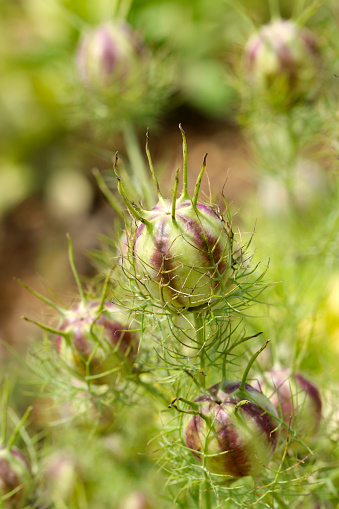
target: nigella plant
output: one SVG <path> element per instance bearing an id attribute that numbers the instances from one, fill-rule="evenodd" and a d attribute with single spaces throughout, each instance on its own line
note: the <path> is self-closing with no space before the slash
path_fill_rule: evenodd
<path id="1" fill-rule="evenodd" d="M 247 77 L 256 94 L 263 94 L 267 100 L 274 108 L 287 110 L 292 106 L 315 95 L 314 81 L 319 69 L 319 52 L 317 39 L 314 34 L 305 28 L 300 26 L 292 20 L 276 19 L 263 26 L 249 38 L 244 51 L 244 69 Z"/>
<path id="2" fill-rule="evenodd" d="M 234 235 L 228 208 L 226 217 L 222 215 L 218 207 L 200 201 L 199 194 L 201 182 L 206 166 L 206 153 L 192 197 L 188 192 L 187 179 L 187 146 L 185 133 L 179 125 L 183 139 L 183 191 L 178 198 L 179 169 L 176 173 L 172 198 L 166 199 L 161 193 L 148 146 L 149 136 L 147 131 L 146 151 L 151 172 L 158 194 L 158 203 L 149 211 L 143 209 L 131 200 L 130 194 L 117 172 L 117 156 L 115 162 L 115 171 L 118 181 L 118 189 L 131 215 L 136 221 L 136 230 L 128 234 L 127 249 L 124 266 L 137 285 L 142 299 L 160 313 L 164 312 L 180 315 L 198 312 L 205 309 L 218 308 L 238 294 L 239 286 L 236 282 L 245 269 L 246 264 L 241 247 L 235 247 Z"/>
<path id="3" fill-rule="evenodd" d="M 20 284 L 46 304 L 59 315 L 57 326 L 46 324 L 24 317 L 28 321 L 38 325 L 47 335 L 44 347 L 30 353 L 29 367 L 34 374 L 44 385 L 44 395 L 50 399 L 49 413 L 53 422 L 70 423 L 78 428 L 87 429 L 92 433 L 102 434 L 111 430 L 115 423 L 115 415 L 118 410 L 119 402 L 125 395 L 125 390 L 129 390 L 128 400 L 131 404 L 136 396 L 131 383 L 137 376 L 138 370 L 137 366 L 140 342 L 138 328 L 131 311 L 112 302 L 108 296 L 109 288 L 109 277 L 105 280 L 100 295 L 84 290 L 74 262 L 73 247 L 70 237 L 68 237 L 70 262 L 79 293 L 76 303 L 67 307 L 63 307 L 41 294 L 37 292 L 20 280 Z"/>
<path id="4" fill-rule="evenodd" d="M 133 198 L 134 193 L 118 168 L 117 154 L 114 161 L 114 171 L 120 196 L 128 210 L 123 237 L 113 239 L 120 249 L 107 258 L 106 279 L 101 278 L 100 291 L 84 289 L 75 266 L 72 243 L 69 237 L 69 259 L 80 296 L 69 306 L 63 307 L 23 285 L 59 314 L 56 326 L 35 322 L 47 333 L 46 352 L 41 346 L 34 353 L 29 367 L 43 379 L 44 388 L 58 410 L 53 426 L 72 423 L 67 430 L 82 436 L 88 433 L 104 456 L 117 454 L 118 471 L 126 459 L 129 471 L 133 462 L 124 456 L 131 446 L 135 456 L 135 427 L 143 428 L 145 411 L 152 430 L 147 436 L 145 449 L 153 455 L 167 477 L 166 494 L 172 505 L 205 509 L 249 506 L 286 508 L 287 504 L 282 488 L 293 492 L 302 485 L 310 490 L 309 469 L 302 470 L 302 465 L 312 453 L 310 438 L 314 437 L 320 425 L 322 401 L 316 386 L 297 373 L 287 371 L 267 373 L 262 379 L 249 378 L 250 370 L 270 340 L 253 354 L 260 334 L 248 318 L 250 305 L 261 304 L 261 293 L 267 285 L 264 279 L 266 268 L 261 273 L 248 253 L 250 242 L 236 241 L 229 207 L 223 215 L 218 207 L 201 199 L 199 193 L 206 164 L 205 155 L 193 194 L 188 193 L 186 135 L 180 124 L 183 149 L 183 189 L 178 197 L 179 169 L 176 173 L 171 199 L 165 198 L 160 189 L 150 153 L 148 131 L 146 141 L 146 153 L 159 200 L 151 210 Z M 73 470 L 74 482 L 79 482 L 90 501 L 90 487 L 86 493 L 86 472 L 78 469 L 83 449 L 74 462 L 62 461 L 60 470 L 52 470 L 57 486 L 59 474 Z M 59 491 L 49 479 L 43 479 L 41 490 L 42 500 L 57 500 Z M 66 485 L 64 506 L 77 492 Z M 95 472 L 91 486 L 105 478 Z M 89 454 L 91 468 L 99 456 L 95 450 L 95 459 Z M 116 451 L 115 439 L 124 445 Z M 247 325 L 251 326 L 251 335 L 246 332 Z M 290 447 L 292 442 L 303 448 Z"/>
<path id="5" fill-rule="evenodd" d="M 74 58 L 74 76 L 72 84 L 71 100 L 69 106 L 72 113 L 71 117 L 75 123 L 86 123 L 89 127 L 91 132 L 100 136 L 105 136 L 125 129 L 126 125 L 139 124 L 143 126 L 154 122 L 160 110 L 164 107 L 171 92 L 171 64 L 164 57 L 158 57 L 146 45 L 130 24 L 120 19 L 111 19 L 97 26 L 87 28 L 80 35 Z M 164 58 L 166 62 L 166 72 L 163 66 Z"/>

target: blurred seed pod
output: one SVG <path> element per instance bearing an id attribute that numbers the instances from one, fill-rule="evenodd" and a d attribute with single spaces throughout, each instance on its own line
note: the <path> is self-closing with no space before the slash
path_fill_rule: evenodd
<path id="1" fill-rule="evenodd" d="M 41 501 L 46 501 L 47 504 L 56 499 L 66 501 L 70 498 L 74 490 L 76 481 L 78 474 L 78 467 L 76 459 L 73 455 L 64 450 L 61 450 L 46 457 L 43 461 L 40 475 L 41 491 Z"/>
<path id="2" fill-rule="evenodd" d="M 254 91 L 263 95 L 271 105 L 280 109 L 287 109 L 299 102 L 314 97 L 316 90 L 316 78 L 319 66 L 319 52 L 316 37 L 309 31 L 290 20 L 279 19 L 261 27 L 258 33 L 252 35 L 245 46 L 243 62 L 246 76 Z"/>
<path id="3" fill-rule="evenodd" d="M 282 368 L 264 373 L 263 380 L 259 382 L 260 388 L 268 397 L 287 426 L 296 431 L 296 436 L 304 441 L 309 442 L 317 433 L 320 425 L 322 413 L 322 402 L 319 390 L 314 383 L 307 379 L 299 373 L 292 373 L 289 368 Z M 288 427 L 281 426 L 281 437 L 286 439 L 288 432 Z M 298 448 L 296 443 L 293 447 Z"/>
<path id="4" fill-rule="evenodd" d="M 1 507 L 13 509 L 22 509 L 31 493 L 33 480 L 29 464 L 25 457 L 19 449 L 13 446 L 9 451 L 5 446 L 1 446 L 0 451 L 0 494 L 2 502 Z"/>
<path id="5" fill-rule="evenodd" d="M 151 504 L 148 498 L 143 492 L 139 491 L 135 491 L 131 493 L 125 498 L 124 498 L 119 507 L 119 509 L 153 509 L 154 506 Z"/>
<path id="6" fill-rule="evenodd" d="M 135 332 L 131 331 L 128 322 L 128 317 L 116 306 L 109 302 L 105 302 L 101 309 L 101 302 L 94 300 L 77 304 L 67 311 L 59 329 L 60 334 L 56 338 L 56 350 L 66 364 L 73 371 L 82 377 L 89 377 L 92 384 L 114 384 L 119 376 L 127 374 L 132 367 L 138 348 L 138 341 Z"/>
<path id="7" fill-rule="evenodd" d="M 124 129 L 126 122 L 145 127 L 153 124 L 160 112 L 164 107 L 171 92 L 172 78 L 171 65 L 164 55 L 158 56 L 151 52 L 128 24 L 120 20 L 114 20 L 85 31 L 81 37 L 76 52 L 75 59 L 76 75 L 72 86 L 70 107 L 72 113 L 71 117 L 75 123 L 87 124 L 93 132 L 102 136 L 109 133 L 110 137 L 116 131 L 120 131 Z"/>

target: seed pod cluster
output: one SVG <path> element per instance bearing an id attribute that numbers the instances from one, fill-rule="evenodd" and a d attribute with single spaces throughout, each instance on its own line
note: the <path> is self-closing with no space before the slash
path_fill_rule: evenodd
<path id="1" fill-rule="evenodd" d="M 203 463 L 209 471 L 223 477 L 228 480 L 250 475 L 257 476 L 272 459 L 278 440 L 279 432 L 277 431 L 278 415 L 272 403 L 259 391 L 247 384 L 244 389 L 240 389 L 241 382 L 225 381 L 212 387 L 207 391 L 211 394 L 198 397 L 195 401 L 196 414 L 185 416 L 184 433 L 185 443 L 199 461 Z"/>

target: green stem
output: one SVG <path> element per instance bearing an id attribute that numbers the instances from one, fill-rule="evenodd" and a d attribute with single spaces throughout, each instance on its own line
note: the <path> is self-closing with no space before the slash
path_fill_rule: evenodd
<path id="1" fill-rule="evenodd" d="M 205 336 L 206 332 L 205 329 L 205 325 L 202 312 L 197 314 L 194 318 L 197 337 L 197 341 L 200 346 L 200 374 L 199 379 L 201 387 L 206 388 L 205 361 Z"/>
<path id="2" fill-rule="evenodd" d="M 269 3 L 269 8 L 271 20 L 273 20 L 280 19 L 281 17 L 280 11 L 279 4 L 278 0 L 269 0 L 268 5 Z"/>
<path id="3" fill-rule="evenodd" d="M 203 491 L 204 498 L 203 496 L 204 504 L 204 509 L 212 509 L 211 499 L 210 484 L 206 473 L 204 473 L 205 480 L 204 485 L 204 493 Z"/>
<path id="4" fill-rule="evenodd" d="M 8 377 L 6 377 L 4 382 L 2 400 L 2 408 L 1 406 L 2 416 L 1 437 L 1 444 L 5 444 L 7 437 L 7 412 L 9 396 L 9 384 Z"/>

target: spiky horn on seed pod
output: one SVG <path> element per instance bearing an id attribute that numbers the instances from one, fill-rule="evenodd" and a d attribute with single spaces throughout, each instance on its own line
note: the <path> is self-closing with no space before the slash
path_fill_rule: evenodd
<path id="1" fill-rule="evenodd" d="M 193 197 L 187 193 L 187 145 L 184 130 L 180 127 L 183 139 L 184 170 L 182 194 L 177 199 L 178 183 L 178 170 L 176 176 L 172 199 L 165 199 L 162 195 L 154 170 L 148 144 L 148 131 L 147 135 L 146 150 L 151 171 L 158 193 L 158 204 L 150 211 L 144 211 L 132 203 L 125 188 L 118 175 L 115 161 L 115 169 L 118 179 L 118 186 L 120 193 L 132 215 L 140 222 L 134 238 L 133 253 L 135 276 L 144 295 L 154 303 L 171 311 L 194 310 L 201 306 L 209 305 L 216 301 L 221 290 L 224 290 L 232 275 L 232 234 L 231 227 L 212 206 L 198 201 L 201 180 L 206 166 L 206 153 L 201 171 L 198 177 Z"/>

